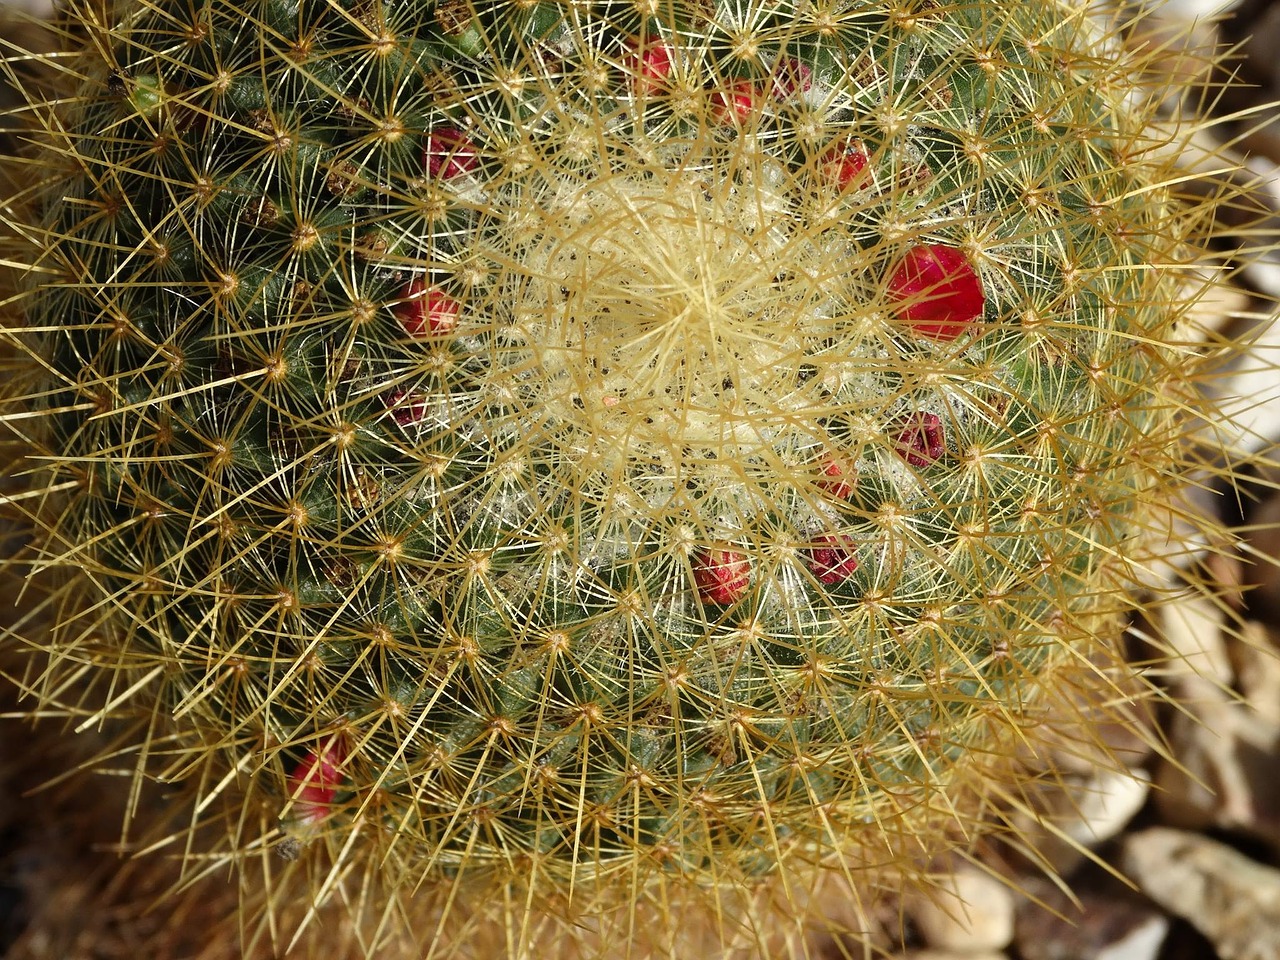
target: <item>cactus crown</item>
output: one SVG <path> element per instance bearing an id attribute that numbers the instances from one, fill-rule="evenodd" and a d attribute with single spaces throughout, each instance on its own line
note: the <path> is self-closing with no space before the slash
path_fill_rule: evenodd
<path id="1" fill-rule="evenodd" d="M 32 691 L 89 722 L 139 716 L 141 768 L 200 781 L 198 811 L 215 819 L 235 782 L 260 820 L 232 812 L 225 856 L 242 859 L 274 846 L 301 860 L 272 870 L 314 875 L 320 902 L 365 871 L 350 896 L 376 915 L 377 890 L 495 876 L 513 916 L 512 953 L 538 941 L 526 904 L 575 897 L 588 914 L 615 897 L 668 904 L 688 890 L 739 884 L 799 863 L 839 862 L 846 877 L 944 844 L 939 819 L 1065 702 L 1072 671 L 1105 655 L 1125 596 L 1126 551 L 1183 466 L 1189 355 L 1176 343 L 1186 246 L 1204 212 L 1180 207 L 1126 97 L 1132 88 L 1084 17 L 1057 2 L 595 2 L 167 0 L 74 12 L 89 42 L 67 71 L 74 95 L 31 107 L 48 134 L 22 235 L 33 278 L 6 333 L 35 372 L 9 393 L 8 421 L 29 447 L 39 568 L 74 570 Z M 65 692 L 82 674 L 96 693 Z"/>

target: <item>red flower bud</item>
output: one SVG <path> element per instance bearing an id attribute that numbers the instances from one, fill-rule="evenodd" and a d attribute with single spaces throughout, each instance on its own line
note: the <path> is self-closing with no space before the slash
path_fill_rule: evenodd
<path id="1" fill-rule="evenodd" d="M 730 606 L 739 601 L 749 589 L 751 577 L 751 566 L 746 556 L 737 551 L 722 549 L 711 549 L 697 552 L 693 561 L 693 577 L 700 599 L 705 603 L 721 606 Z"/>
<path id="2" fill-rule="evenodd" d="M 950 342 L 964 333 L 983 313 L 985 298 L 980 279 L 971 263 L 958 249 L 941 244 L 920 244 L 910 249 L 888 278 L 888 291 L 895 301 L 898 315 L 918 336 Z"/>
<path id="3" fill-rule="evenodd" d="M 660 40 L 636 45 L 624 59 L 624 64 L 630 86 L 635 94 L 651 94 L 662 89 L 673 70 L 674 62 L 671 48 Z"/>
<path id="4" fill-rule="evenodd" d="M 755 111 L 760 93 L 753 81 L 735 81 L 726 89 L 715 91 L 712 96 L 712 115 L 716 122 L 723 125 L 739 125 L 749 120 Z"/>
<path id="5" fill-rule="evenodd" d="M 391 413 L 392 418 L 402 427 L 411 427 L 419 423 L 426 418 L 429 408 L 427 398 L 421 394 L 413 393 L 400 389 L 392 391 L 384 396 L 384 402 Z"/>
<path id="6" fill-rule="evenodd" d="M 340 768 L 346 757 L 346 750 L 340 738 L 335 735 L 323 742 L 319 747 L 308 752 L 288 776 L 288 786 L 298 817 L 308 822 L 315 822 L 327 816 L 343 778 Z"/>
<path id="7" fill-rule="evenodd" d="M 945 439 L 941 420 L 938 415 L 930 413 L 915 413 L 905 420 L 897 437 L 896 452 L 905 459 L 908 464 L 919 467 L 929 466 L 945 454 Z"/>
<path id="8" fill-rule="evenodd" d="M 460 303 L 437 288 L 429 286 L 422 278 L 415 278 L 408 283 L 402 292 L 402 300 L 392 309 L 409 335 L 418 338 L 425 338 L 449 333 L 456 327 L 460 310 Z"/>
<path id="9" fill-rule="evenodd" d="M 807 92 L 812 86 L 812 68 L 798 59 L 789 57 L 777 62 L 773 79 L 775 96 L 782 99 Z"/>
<path id="10" fill-rule="evenodd" d="M 848 536 L 833 534 L 825 534 L 815 538 L 812 546 L 807 551 L 807 565 L 815 577 L 822 583 L 828 585 L 836 585 L 849 579 L 858 567 L 855 544 Z"/>
<path id="11" fill-rule="evenodd" d="M 829 456 L 824 459 L 822 466 L 823 479 L 818 481 L 818 487 L 838 499 L 846 500 L 852 497 L 856 491 L 855 486 L 857 475 L 856 468 L 839 459 Z"/>
<path id="12" fill-rule="evenodd" d="M 822 175 L 826 181 L 841 190 L 865 185 L 870 180 L 869 157 L 861 141 L 853 138 L 845 138 L 832 146 L 824 153 L 819 162 Z"/>
<path id="13" fill-rule="evenodd" d="M 447 126 L 438 128 L 428 134 L 423 150 L 423 164 L 430 176 L 446 179 L 451 179 L 474 170 L 478 164 L 478 155 L 474 144 L 457 128 Z"/>

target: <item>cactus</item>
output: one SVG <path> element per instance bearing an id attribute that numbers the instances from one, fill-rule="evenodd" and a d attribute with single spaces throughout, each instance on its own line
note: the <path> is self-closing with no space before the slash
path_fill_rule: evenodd
<path id="1" fill-rule="evenodd" d="M 1193 462 L 1200 364 L 1182 329 L 1188 278 L 1212 205 L 1179 197 L 1133 97 L 1132 66 L 1067 3 L 691 0 L 586 3 L 478 0 L 160 0 L 72 6 L 65 32 L 76 53 L 57 67 L 68 89 L 25 108 L 38 129 L 6 208 L 13 262 L 30 267 L 3 329 L 16 358 L 2 413 L 23 453 L 15 496 L 34 538 L 9 571 L 51 581 L 46 631 L 25 622 L 8 641 L 31 655 L 19 683 L 43 712 L 111 728 L 136 774 L 189 785 L 167 836 L 193 876 L 230 862 L 247 876 L 246 943 L 325 949 L 324 905 L 345 904 L 370 952 L 406 927 L 436 955 L 688 953 L 688 916 L 715 916 L 711 950 L 801 954 L 807 902 L 833 886 L 849 899 L 843 933 L 857 932 L 878 889 L 926 881 L 930 858 L 964 843 L 997 798 L 1015 805 L 1033 779 L 1043 729 L 1106 700 L 1142 539 Z"/>

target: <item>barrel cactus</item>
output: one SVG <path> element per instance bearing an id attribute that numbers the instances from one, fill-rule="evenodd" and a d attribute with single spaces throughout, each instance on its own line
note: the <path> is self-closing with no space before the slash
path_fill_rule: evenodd
<path id="1" fill-rule="evenodd" d="M 715 917 L 702 950 L 797 954 L 823 885 L 868 904 L 879 888 L 923 879 L 932 858 L 977 829 L 993 796 L 1015 801 L 1029 780 L 1045 720 L 1087 713 L 1089 674 L 1104 689 L 1142 538 L 1190 460 L 1196 362 L 1179 327 L 1207 207 L 1179 199 L 1110 37 L 1058 0 L 601 0 L 160 0 L 72 4 L 54 92 L 21 111 L 35 120 L 6 211 L 11 261 L 30 267 L 3 327 L 15 357 L 2 416 L 22 450 L 14 497 L 33 534 L 9 571 L 55 583 L 41 609 L 12 632 L 33 710 L 112 729 L 136 774 L 189 785 L 169 842 L 196 875 L 226 862 L 265 879 L 242 924 L 255 950 L 304 941 L 326 957 L 325 904 L 346 904 L 369 952 L 407 932 L 434 955 L 690 955 L 695 915 Z"/>

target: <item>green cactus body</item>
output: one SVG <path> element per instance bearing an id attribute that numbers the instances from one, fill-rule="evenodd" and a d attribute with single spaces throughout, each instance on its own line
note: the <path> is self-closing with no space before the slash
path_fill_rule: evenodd
<path id="1" fill-rule="evenodd" d="M 162 0 L 104 15 L 40 187 L 39 268 L 19 332 L 43 379 L 20 388 L 57 519 L 45 521 L 46 558 L 93 587 L 62 623 L 46 677 L 64 677 L 91 661 L 105 717 L 141 716 L 170 774 L 202 768 L 219 795 L 233 776 L 279 820 L 258 845 L 322 848 L 340 865 L 366 856 L 400 884 L 535 875 L 530 903 L 608 881 L 628 900 L 672 883 L 749 885 L 793 863 L 837 862 L 852 874 L 943 843 L 920 832 L 1040 723 L 1062 671 L 1097 654 L 1123 601 L 1124 552 L 1177 462 L 1177 262 L 1188 224 L 1142 159 L 1141 125 L 1110 85 L 1119 75 L 1079 17 L 1059 2 L 598 2 Z"/>

